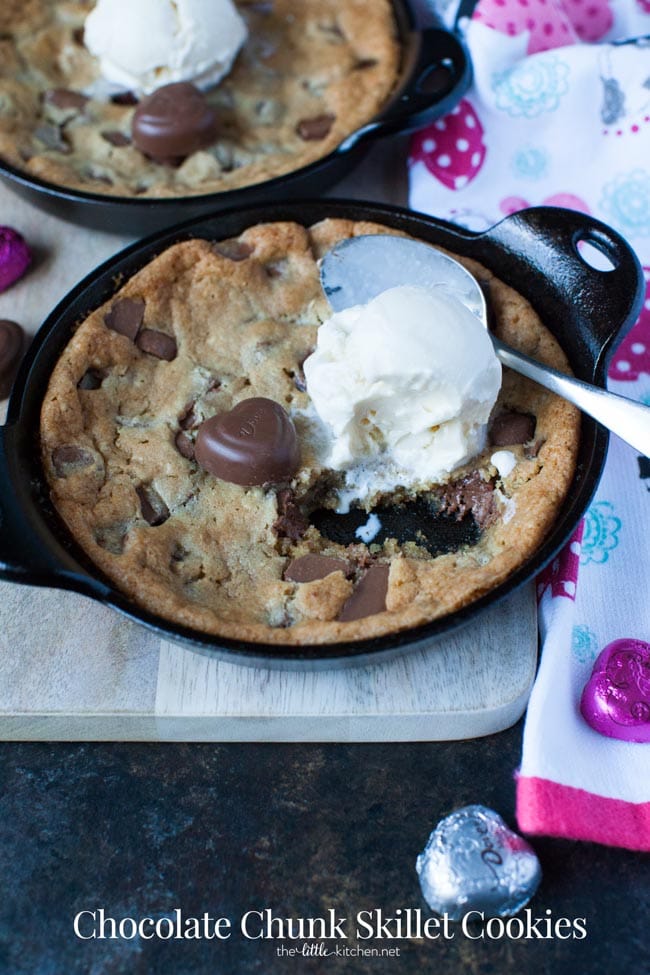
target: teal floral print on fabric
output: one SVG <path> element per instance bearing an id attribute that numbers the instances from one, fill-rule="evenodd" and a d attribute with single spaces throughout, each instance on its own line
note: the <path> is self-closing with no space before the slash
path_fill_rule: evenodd
<path id="1" fill-rule="evenodd" d="M 598 644 L 596 636 L 587 625 L 582 624 L 573 626 L 572 637 L 572 653 L 576 660 L 581 664 L 591 664 L 596 658 L 598 654 Z"/>
<path id="2" fill-rule="evenodd" d="M 586 513 L 580 560 L 581 564 L 593 563 L 602 564 L 608 561 L 610 553 L 615 549 L 619 542 L 618 533 L 621 527 L 621 520 L 614 515 L 614 508 L 610 501 L 601 501 L 592 505 Z"/>
<path id="3" fill-rule="evenodd" d="M 512 117 L 534 118 L 557 109 L 563 96 L 569 89 L 569 66 L 556 57 L 544 57 L 527 59 L 502 72 L 496 72 L 492 78 L 492 87 L 496 97 L 496 107 Z"/>
<path id="4" fill-rule="evenodd" d="M 527 146 L 516 153 L 512 160 L 512 170 L 517 177 L 530 180 L 537 180 L 541 178 L 546 174 L 548 167 L 548 155 L 545 150 L 537 147 Z"/>
<path id="5" fill-rule="evenodd" d="M 620 174 L 604 186 L 601 202 L 602 210 L 613 225 L 622 232 L 630 236 L 650 236 L 650 173 L 639 168 L 626 174 Z"/>

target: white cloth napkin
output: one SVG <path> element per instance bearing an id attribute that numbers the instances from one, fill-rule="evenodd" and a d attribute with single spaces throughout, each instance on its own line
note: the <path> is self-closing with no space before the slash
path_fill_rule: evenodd
<path id="1" fill-rule="evenodd" d="M 635 249 L 650 276 L 650 0 L 480 0 L 470 16 L 457 22 L 472 55 L 475 82 L 455 111 L 415 135 L 410 158 L 410 206 L 475 230 L 483 230 L 505 215 L 529 205 L 560 205 L 592 214 L 620 231 Z M 527 713 L 521 766 L 517 778 L 517 814 L 521 830 L 650 850 L 650 744 L 606 738 L 587 725 L 580 712 L 580 697 L 597 655 L 614 639 L 634 639 L 650 706 L 650 462 L 613 436 L 603 478 L 594 501 L 569 546 L 539 580 L 542 661 Z M 614 357 L 608 377 L 611 390 L 650 404 L 650 287 L 641 317 Z M 449 27 L 455 23 L 457 2 L 437 7 Z"/>

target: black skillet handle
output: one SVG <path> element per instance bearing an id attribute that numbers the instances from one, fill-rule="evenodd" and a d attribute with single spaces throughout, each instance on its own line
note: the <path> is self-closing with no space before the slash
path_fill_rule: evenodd
<path id="1" fill-rule="evenodd" d="M 7 447 L 13 432 L 13 427 L 3 425 L 0 429 L 0 578 L 32 585 L 55 585 L 57 564 L 48 552 L 39 545 L 38 539 L 31 529 L 22 507 L 17 500 L 17 489 L 12 474 L 11 449 Z"/>
<path id="2" fill-rule="evenodd" d="M 339 147 L 338 152 L 345 152 L 365 141 L 398 132 L 405 133 L 418 128 L 447 113 L 454 107 L 469 87 L 471 79 L 471 66 L 469 56 L 463 44 L 458 37 L 443 28 L 429 27 L 421 30 L 415 35 L 417 39 L 406 56 L 413 61 L 408 71 L 411 81 L 379 119 L 369 123 L 347 137 Z"/>
<path id="3" fill-rule="evenodd" d="M 521 273 L 522 254 L 527 266 L 528 297 L 553 330 L 553 316 L 562 316 L 563 320 L 556 323 L 560 329 L 575 324 L 572 337 L 586 346 L 583 350 L 593 367 L 598 363 L 605 364 L 616 346 L 636 320 L 644 298 L 644 280 L 641 266 L 633 250 L 623 237 L 607 225 L 584 213 L 553 207 L 539 207 L 523 210 L 506 218 L 482 236 L 511 256 L 513 269 Z M 597 269 L 587 262 L 587 247 L 594 248 L 611 266 L 609 270 Z M 567 306 L 576 317 L 574 322 L 567 322 Z M 549 299 L 549 281 L 556 299 Z M 585 245 L 584 258 L 578 248 L 581 243 Z M 536 290 L 541 297 L 536 301 Z"/>
<path id="4" fill-rule="evenodd" d="M 45 586 L 71 590 L 84 594 L 102 598 L 108 590 L 104 585 L 84 572 L 43 527 L 41 520 L 34 514 L 36 503 L 31 497 L 33 486 L 21 471 L 20 453 L 18 447 L 23 435 L 15 425 L 0 426 L 0 579 L 36 586 Z"/>

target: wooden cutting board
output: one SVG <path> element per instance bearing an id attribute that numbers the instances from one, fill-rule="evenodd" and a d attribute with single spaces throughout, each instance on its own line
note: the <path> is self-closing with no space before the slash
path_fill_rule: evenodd
<path id="1" fill-rule="evenodd" d="M 220 663 L 164 641 L 109 609 L 77 595 L 0 583 L 0 738 L 46 740 L 204 740 L 333 741 L 434 740 L 475 737 L 502 730 L 516 721 L 524 710 L 535 672 L 537 645 L 536 611 L 533 587 L 523 589 L 469 625 L 430 646 L 423 646 L 381 665 L 314 672 L 275 671 Z M 129 242 L 128 238 L 84 230 L 51 218 L 18 199 L 0 184 L 0 223 L 20 230 L 35 250 L 35 266 L 23 280 L 0 296 L 0 318 L 16 319 L 33 334 L 54 306 L 80 278 Z M 403 144 L 398 141 L 377 148 L 363 166 L 337 188 L 337 195 L 404 203 L 405 193 Z"/>
<path id="2" fill-rule="evenodd" d="M 508 728 L 523 713 L 534 676 L 537 646 L 535 601 L 532 587 L 522 590 L 481 616 L 479 620 L 429 646 L 424 646 L 379 665 L 306 672 L 277 671 L 218 662 L 163 640 L 85 597 L 4 583 L 0 583 L 0 739 L 23 740 L 381 741 L 434 740 L 476 737 Z"/>

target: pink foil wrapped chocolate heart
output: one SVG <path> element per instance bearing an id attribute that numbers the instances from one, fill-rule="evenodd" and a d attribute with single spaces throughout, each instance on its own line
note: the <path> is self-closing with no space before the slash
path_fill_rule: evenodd
<path id="1" fill-rule="evenodd" d="M 0 292 L 6 290 L 25 273 L 32 260 L 31 251 L 22 236 L 12 228 L 0 225 Z"/>
<path id="2" fill-rule="evenodd" d="M 650 644 L 637 639 L 619 639 L 606 646 L 597 659 L 591 676 L 582 693 L 580 708 L 585 721 L 596 731 L 606 736 L 632 742 L 650 742 Z"/>

